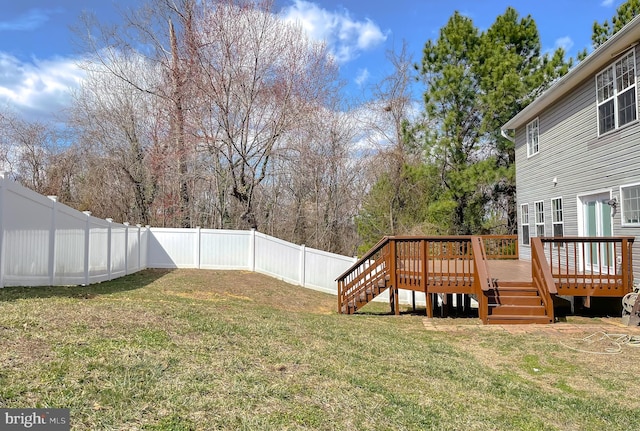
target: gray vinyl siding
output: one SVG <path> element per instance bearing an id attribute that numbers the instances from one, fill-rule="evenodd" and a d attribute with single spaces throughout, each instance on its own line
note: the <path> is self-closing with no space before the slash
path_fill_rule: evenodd
<path id="1" fill-rule="evenodd" d="M 640 182 L 640 124 L 637 120 L 605 135 L 598 137 L 597 123 L 595 75 L 580 84 L 566 97 L 537 114 L 539 125 L 539 153 L 527 158 L 526 125 L 516 130 L 516 177 L 519 232 L 522 233 L 520 212 L 522 204 L 529 203 L 530 234 L 535 237 L 534 202 L 543 200 L 545 207 L 545 232 L 547 236 L 552 236 L 551 200 L 560 196 L 563 200 L 564 236 L 578 236 L 578 195 L 607 191 L 621 203 L 620 186 Z M 640 280 L 640 227 L 621 227 L 620 203 L 613 218 L 613 236 L 635 236 L 634 255 L 634 271 L 636 280 Z M 530 260 L 530 246 L 523 245 L 520 235 L 520 253 L 522 258 Z M 638 58 L 640 54 L 636 47 L 636 109 L 640 105 L 638 98 Z M 532 116 L 527 123 L 537 117 Z M 557 177 L 557 183 L 552 182 Z"/>

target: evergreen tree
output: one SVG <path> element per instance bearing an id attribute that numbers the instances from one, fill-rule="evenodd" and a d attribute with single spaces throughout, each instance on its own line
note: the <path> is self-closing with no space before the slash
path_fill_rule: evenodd
<path id="1" fill-rule="evenodd" d="M 426 120 L 414 128 L 410 138 L 424 140 L 425 163 L 434 166 L 440 179 L 441 189 L 437 199 L 428 204 L 431 212 L 444 218 L 440 221 L 445 225 L 450 224 L 450 234 L 469 234 L 498 229 L 513 232 L 516 226 L 514 152 L 513 142 L 500 136 L 500 126 L 528 104 L 557 78 L 567 72 L 570 64 L 564 61 L 564 52 L 560 49 L 551 55 L 541 55 L 539 37 L 534 20 L 530 16 L 520 19 L 514 8 L 508 8 L 486 32 L 480 32 L 473 24 L 472 20 L 456 12 L 441 30 L 438 40 L 426 42 L 422 63 L 419 71 L 427 87 L 424 95 Z M 503 226 L 495 226 L 496 214 L 505 216 Z"/>
<path id="2" fill-rule="evenodd" d="M 629 0 L 617 7 L 616 14 L 612 18 L 610 22 L 606 20 L 601 24 L 595 21 L 593 27 L 592 40 L 594 49 L 597 48 L 609 39 L 612 35 L 616 33 L 640 13 L 640 0 Z"/>

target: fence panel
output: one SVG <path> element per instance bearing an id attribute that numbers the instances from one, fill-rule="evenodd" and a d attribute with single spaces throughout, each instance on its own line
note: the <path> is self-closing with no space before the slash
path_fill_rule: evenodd
<path id="1" fill-rule="evenodd" d="M 102 282 L 110 279 L 110 227 L 111 223 L 109 221 L 100 219 L 94 217 L 90 217 L 89 222 L 89 235 L 88 280 L 88 284 Z"/>
<path id="2" fill-rule="evenodd" d="M 300 269 L 301 247 L 291 243 L 263 234 L 255 232 L 255 271 L 267 274 L 294 284 L 302 284 L 301 272 Z"/>
<path id="3" fill-rule="evenodd" d="M 346 271 L 355 263 L 357 259 L 309 248 L 305 248 L 304 286 L 327 293 L 337 294 L 337 285 L 336 278 Z"/>
<path id="4" fill-rule="evenodd" d="M 200 268 L 205 269 L 250 269 L 249 260 L 250 258 L 249 253 L 252 231 L 216 230 L 202 229 L 200 243 Z"/>
<path id="5" fill-rule="evenodd" d="M 87 215 L 72 209 L 64 205 L 54 203 L 55 217 L 55 271 L 53 284 L 58 285 L 77 285 L 86 283 L 85 274 L 85 245 L 86 225 Z"/>
<path id="6" fill-rule="evenodd" d="M 30 190 L 25 189 L 10 181 L 3 179 L 5 187 L 3 201 L 3 257 L 2 261 L 3 279 L 3 285 L 19 285 L 30 286 L 47 285 L 51 283 L 52 244 L 54 239 L 51 234 L 52 225 L 53 201 Z"/>
<path id="7" fill-rule="evenodd" d="M 198 229 L 151 228 L 151 234 L 149 238 L 148 257 L 148 267 L 153 268 L 197 268 L 197 263 L 195 260 L 198 237 Z"/>

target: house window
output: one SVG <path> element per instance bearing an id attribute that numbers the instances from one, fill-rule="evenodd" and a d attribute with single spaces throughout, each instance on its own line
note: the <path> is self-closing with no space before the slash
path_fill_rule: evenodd
<path id="1" fill-rule="evenodd" d="M 552 208 L 552 213 L 553 237 L 564 237 L 563 209 L 562 198 L 557 198 L 551 200 Z"/>
<path id="2" fill-rule="evenodd" d="M 529 204 L 521 204 L 521 221 L 522 237 L 522 241 L 523 245 L 530 245 L 530 235 L 529 228 L 530 230 L 529 221 Z"/>
<path id="3" fill-rule="evenodd" d="M 596 75 L 597 104 L 598 124 L 598 132 L 600 135 L 620 127 L 637 119 L 635 68 L 635 57 L 633 49 L 629 53 Z"/>
<path id="4" fill-rule="evenodd" d="M 539 149 L 539 124 L 538 117 L 531 122 L 527 124 L 526 132 L 527 148 L 527 154 L 529 157 L 533 155 L 538 153 Z"/>
<path id="5" fill-rule="evenodd" d="M 622 218 L 622 226 L 640 226 L 640 184 L 632 184 L 634 185 L 621 186 L 621 194 L 622 206 L 621 210 Z"/>
<path id="6" fill-rule="evenodd" d="M 541 237 L 545 236 L 544 213 L 544 201 L 535 202 L 535 218 L 536 232 L 536 236 Z"/>

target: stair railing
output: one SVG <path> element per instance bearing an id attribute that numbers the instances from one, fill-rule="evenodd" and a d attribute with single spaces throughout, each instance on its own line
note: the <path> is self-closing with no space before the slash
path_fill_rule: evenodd
<path id="1" fill-rule="evenodd" d="M 343 308 L 352 302 L 356 301 L 358 296 L 368 288 L 378 283 L 383 282 L 388 275 L 389 261 L 391 254 L 389 248 L 389 237 L 384 237 L 349 269 L 337 278 L 338 286 L 338 312 L 343 314 Z"/>
<path id="2" fill-rule="evenodd" d="M 554 309 L 552 296 L 557 294 L 557 288 L 551 270 L 544 252 L 544 248 L 540 237 L 533 237 L 531 240 L 531 253 L 532 275 L 532 280 L 534 285 L 538 291 L 545 307 L 546 313 L 552 323 L 554 320 Z"/>
<path id="3" fill-rule="evenodd" d="M 478 314 L 483 323 L 487 323 L 488 313 L 488 296 L 484 293 L 489 291 L 494 287 L 490 275 L 488 266 L 483 238 L 478 236 L 472 236 L 471 239 L 474 262 L 474 283 L 476 286 L 476 295 L 478 303 Z"/>

